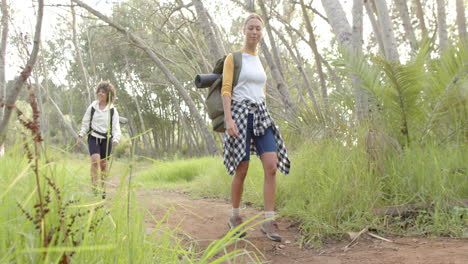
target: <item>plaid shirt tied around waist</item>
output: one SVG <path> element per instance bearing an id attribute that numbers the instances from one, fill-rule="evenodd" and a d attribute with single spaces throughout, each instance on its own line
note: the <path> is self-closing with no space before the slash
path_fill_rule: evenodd
<path id="1" fill-rule="evenodd" d="M 226 129 L 223 144 L 224 160 L 224 164 L 229 174 L 234 175 L 236 169 L 239 164 L 246 154 L 246 144 L 247 122 L 249 112 L 253 111 L 253 132 L 255 136 L 260 136 L 264 135 L 267 128 L 271 127 L 276 141 L 278 162 L 277 163 L 277 168 L 285 175 L 289 174 L 290 166 L 290 162 L 288 158 L 287 151 L 279 131 L 276 126 L 267 109 L 265 102 L 256 103 L 246 100 L 239 102 L 233 100 L 231 106 L 231 111 L 232 117 L 238 128 L 238 137 L 234 137 L 230 136 Z M 252 136 L 250 147 L 251 154 L 257 154 Z"/>

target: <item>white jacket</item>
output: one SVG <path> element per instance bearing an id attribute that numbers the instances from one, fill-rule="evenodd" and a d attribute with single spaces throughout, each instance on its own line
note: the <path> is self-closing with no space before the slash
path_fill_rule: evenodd
<path id="1" fill-rule="evenodd" d="M 100 110 L 99 106 L 99 102 L 96 100 L 88 107 L 83 117 L 82 122 L 81 129 L 78 135 L 82 137 L 88 133 L 90 125 L 91 111 L 92 106 L 95 110 L 92 122 L 92 129 L 99 132 L 103 133 L 107 133 L 110 114 L 110 109 L 114 107 L 114 114 L 112 120 L 112 130 L 113 142 L 119 142 L 121 137 L 121 133 L 119 119 L 119 115 L 116 109 L 113 104 L 107 105 L 105 109 Z M 92 132 L 91 135 L 97 138 L 105 138 L 97 133 Z"/>

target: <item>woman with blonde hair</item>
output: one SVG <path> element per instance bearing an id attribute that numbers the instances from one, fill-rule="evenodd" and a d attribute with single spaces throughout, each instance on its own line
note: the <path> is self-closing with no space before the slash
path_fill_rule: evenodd
<path id="1" fill-rule="evenodd" d="M 100 167 L 100 181 L 102 196 L 104 200 L 106 195 L 104 181 L 107 175 L 107 160 L 113 147 L 117 145 L 121 137 L 121 133 L 119 121 L 119 115 L 113 103 L 115 99 L 115 88 L 110 82 L 101 82 L 97 84 L 96 91 L 97 100 L 90 104 L 83 117 L 81 129 L 78 137 L 76 141 L 76 146 L 79 146 L 83 137 L 87 134 L 87 138 L 91 160 L 91 181 L 95 194 L 98 194 L 98 184 L 99 186 L 98 171 Z"/>
<path id="2" fill-rule="evenodd" d="M 232 215 L 227 223 L 232 230 L 242 223 L 239 208 L 243 190 L 243 185 L 247 174 L 250 157 L 250 153 L 255 153 L 259 156 L 263 166 L 264 174 L 264 205 L 266 221 L 262 224 L 260 229 L 271 240 L 280 242 L 282 238 L 278 233 L 278 226 L 274 218 L 275 193 L 276 189 L 276 170 L 278 169 L 285 174 L 289 173 L 290 163 L 284 143 L 277 128 L 266 107 L 265 101 L 266 95 L 266 74 L 257 53 L 257 47 L 261 40 L 264 26 L 262 18 L 257 14 L 250 14 L 245 21 L 243 30 L 244 36 L 244 45 L 240 52 L 231 53 L 226 57 L 224 64 L 221 95 L 223 100 L 225 124 L 226 130 L 223 144 L 224 156 L 224 164 L 229 174 L 234 175 L 231 186 Z M 241 56 L 241 63 L 240 72 L 235 72 L 235 62 L 234 56 Z M 235 78 L 237 82 L 233 88 L 233 82 Z M 246 234 L 243 230 L 241 236 Z"/>

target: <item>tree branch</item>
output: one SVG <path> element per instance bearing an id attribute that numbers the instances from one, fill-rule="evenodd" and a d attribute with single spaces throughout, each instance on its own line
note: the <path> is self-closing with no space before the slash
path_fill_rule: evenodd
<path id="1" fill-rule="evenodd" d="M 5 104 L 5 111 L 3 120 L 0 123 L 0 146 L 4 143 L 9 120 L 13 109 L 15 108 L 15 104 L 18 96 L 24 84 L 30 76 L 36 61 L 40 45 L 40 38 L 42 26 L 43 15 L 44 1 L 42 0 L 38 0 L 38 6 L 36 23 L 33 47 L 31 54 L 23 70 L 17 78 L 16 78 L 14 86 L 10 93 L 7 97 Z"/>

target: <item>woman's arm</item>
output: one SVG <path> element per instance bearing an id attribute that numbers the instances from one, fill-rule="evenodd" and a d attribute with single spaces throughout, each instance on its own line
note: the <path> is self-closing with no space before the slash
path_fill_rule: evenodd
<path id="1" fill-rule="evenodd" d="M 81 144 L 81 140 L 84 135 L 88 132 L 90 126 L 89 122 L 90 122 L 91 115 L 91 111 L 92 103 L 87 109 L 84 115 L 82 120 L 81 129 L 76 140 L 75 146 L 79 146 Z"/>
<path id="2" fill-rule="evenodd" d="M 222 96 L 224 115 L 225 127 L 228 132 L 229 135 L 232 136 L 237 137 L 238 135 L 238 130 L 237 126 L 235 122 L 232 118 L 231 109 L 231 97 L 226 95 Z"/>
<path id="3" fill-rule="evenodd" d="M 92 103 L 87 109 L 83 117 L 81 127 L 79 134 L 78 132 L 79 137 L 83 137 L 88 132 L 90 125 L 91 113 Z"/>
<path id="4" fill-rule="evenodd" d="M 231 109 L 232 92 L 233 88 L 232 86 L 234 71 L 234 61 L 232 53 L 226 57 L 224 62 L 223 71 L 223 79 L 221 92 L 222 100 L 223 104 L 224 114 L 225 127 L 229 135 L 236 137 L 238 136 L 238 131 L 237 126 L 232 118 Z"/>
<path id="5" fill-rule="evenodd" d="M 114 108 L 114 114 L 112 118 L 112 127 L 113 143 L 117 144 L 120 141 L 121 137 L 121 132 L 119 119 L 119 115 L 116 108 Z"/>

